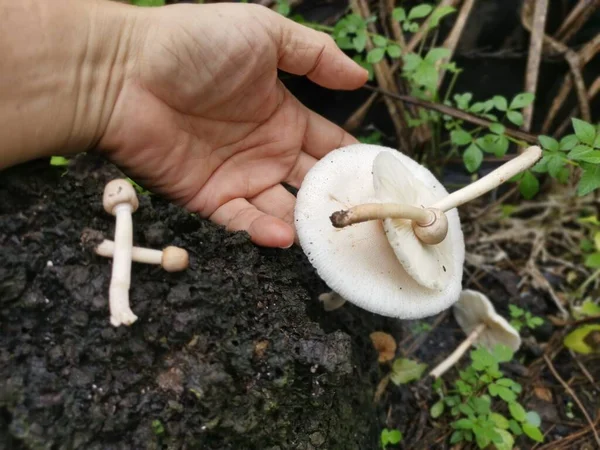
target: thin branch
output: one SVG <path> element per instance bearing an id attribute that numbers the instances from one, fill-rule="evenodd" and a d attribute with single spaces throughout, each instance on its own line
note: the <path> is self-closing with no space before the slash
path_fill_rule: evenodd
<path id="1" fill-rule="evenodd" d="M 567 43 L 587 21 L 595 12 L 600 5 L 600 0 L 580 0 L 570 13 L 554 36 L 555 39 L 563 43 Z"/>
<path id="2" fill-rule="evenodd" d="M 459 41 L 474 5 L 475 0 L 465 0 L 456 19 L 455 23 L 451 31 L 442 46 L 450 51 L 449 56 L 443 60 L 438 61 L 437 66 L 440 67 L 443 62 L 451 60 L 453 56 Z M 438 90 L 442 84 L 446 71 L 442 70 L 440 73 L 438 84 Z"/>
<path id="3" fill-rule="evenodd" d="M 398 144 L 403 151 L 408 154 L 412 154 L 412 147 L 407 132 L 410 128 L 406 125 L 404 108 L 401 104 L 400 107 L 388 98 L 384 98 L 387 108 L 395 128 Z M 396 87 L 387 62 L 384 58 L 383 60 L 374 65 L 374 71 L 379 85 L 389 90 L 396 91 Z M 366 0 L 351 0 L 351 7 L 354 13 L 362 17 L 370 17 L 370 11 Z M 373 44 L 369 36 L 367 36 L 366 48 L 370 50 L 374 48 Z M 372 33 L 377 30 L 372 29 L 372 24 L 369 24 Z"/>
<path id="4" fill-rule="evenodd" d="M 556 370 L 552 362 L 548 356 L 544 354 L 543 357 L 548 367 L 554 376 L 573 399 L 581 410 L 593 432 L 595 439 L 600 447 L 600 437 L 597 430 L 595 428 L 594 423 L 591 419 L 587 411 L 584 406 L 581 402 L 576 394 L 571 388 L 560 376 Z"/>
<path id="5" fill-rule="evenodd" d="M 537 0 L 535 5 L 532 29 L 530 41 L 528 62 L 527 63 L 525 81 L 525 92 L 533 94 L 535 97 L 537 87 L 541 57 L 542 53 L 548 7 L 548 0 Z M 522 128 L 527 131 L 531 130 L 531 125 L 533 114 L 534 102 L 523 108 L 523 115 L 524 121 Z"/>
<path id="6" fill-rule="evenodd" d="M 579 113 L 579 109 L 576 105 L 571 111 L 554 133 L 554 137 L 558 137 L 562 136 L 569 125 L 571 125 L 571 118 L 575 117 Z M 600 91 L 600 75 L 594 81 L 588 90 L 587 96 L 590 103 Z"/>
<path id="7" fill-rule="evenodd" d="M 434 12 L 422 23 L 422 24 L 418 31 L 413 35 L 408 44 L 406 48 L 406 53 L 413 52 L 425 37 L 429 28 L 431 20 L 430 19 Z M 440 8 L 444 8 L 450 6 L 454 7 L 458 4 L 460 0 L 442 0 L 434 11 Z"/>
<path id="8" fill-rule="evenodd" d="M 416 105 L 420 107 L 435 111 L 478 125 L 487 127 L 493 123 L 490 121 L 478 116 L 467 113 L 459 109 L 441 104 L 426 101 L 410 96 L 397 94 L 378 88 L 368 85 L 362 87 L 403 102 Z M 523 131 L 505 128 L 505 133 L 513 138 L 522 140 L 529 143 L 537 144 L 537 136 Z"/>

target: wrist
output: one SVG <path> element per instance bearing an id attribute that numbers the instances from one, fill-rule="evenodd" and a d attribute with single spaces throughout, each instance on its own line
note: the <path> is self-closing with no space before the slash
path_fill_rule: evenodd
<path id="1" fill-rule="evenodd" d="M 106 0 L 58 0 L 51 2 L 40 0 L 0 0 L 0 15 L 3 19 L 4 31 L 0 30 L 0 56 L 11 70 L 0 75 L 0 168 L 32 159 L 56 154 L 69 155 L 92 148 L 100 139 L 107 125 L 124 80 L 132 69 L 133 59 L 131 55 L 136 43 L 136 22 L 140 9 Z"/>

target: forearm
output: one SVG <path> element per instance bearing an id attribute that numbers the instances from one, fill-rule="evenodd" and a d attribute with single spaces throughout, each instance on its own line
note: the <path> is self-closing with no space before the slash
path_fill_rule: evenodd
<path id="1" fill-rule="evenodd" d="M 133 7 L 102 0 L 0 0 L 0 65 L 0 169 L 21 162 L 54 154 L 70 154 L 90 148 L 100 139 L 109 118 L 132 59 L 129 54 L 134 33 L 134 16 Z"/>

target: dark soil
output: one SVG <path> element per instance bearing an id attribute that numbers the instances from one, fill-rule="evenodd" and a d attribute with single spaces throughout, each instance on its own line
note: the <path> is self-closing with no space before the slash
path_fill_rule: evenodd
<path id="1" fill-rule="evenodd" d="M 40 161 L 2 172 L 0 184 L 0 447 L 15 449 L 112 449 L 139 448 L 268 449 L 374 449 L 378 436 L 377 412 L 371 401 L 377 377 L 377 357 L 368 340 L 368 334 L 386 321 L 355 309 L 333 316 L 324 314 L 314 300 L 323 287 L 298 248 L 286 251 L 257 248 L 244 233 L 229 233 L 156 197 L 140 195 L 140 207 L 134 216 L 135 245 L 157 248 L 175 244 L 191 252 L 191 269 L 173 275 L 153 266 L 133 264 L 131 304 L 139 319 L 131 328 L 110 326 L 107 298 L 111 261 L 97 256 L 79 242 L 86 227 L 113 235 L 114 218 L 103 211 L 101 201 L 104 183 L 116 175 L 115 169 L 90 155 L 76 160 L 67 171 Z"/>

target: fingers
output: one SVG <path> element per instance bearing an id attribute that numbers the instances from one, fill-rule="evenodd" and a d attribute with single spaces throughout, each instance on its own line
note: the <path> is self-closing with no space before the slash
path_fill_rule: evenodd
<path id="1" fill-rule="evenodd" d="M 247 231 L 254 243 L 260 246 L 270 247 L 289 248 L 294 242 L 295 233 L 292 227 L 287 223 L 280 219 L 269 215 L 261 211 L 244 199 L 234 199 L 223 205 L 214 212 L 210 218 L 214 222 L 224 226 L 230 231 Z"/>
<path id="2" fill-rule="evenodd" d="M 303 141 L 303 150 L 310 155 L 318 159 L 322 158 L 326 154 L 335 149 L 348 145 L 358 143 L 358 140 L 338 126 L 316 113 L 309 110 L 307 124 Z"/>
<path id="3" fill-rule="evenodd" d="M 277 40 L 279 45 L 279 69 L 297 75 L 305 75 L 311 80 L 324 87 L 334 89 L 356 89 L 362 86 L 368 80 L 368 72 L 339 49 L 334 40 L 328 35 L 299 24 L 280 15 Z"/>
<path id="4" fill-rule="evenodd" d="M 249 200 L 251 204 L 266 214 L 279 218 L 293 227 L 294 221 L 294 210 L 296 198 L 293 194 L 288 191 L 285 187 L 280 184 L 278 184 L 267 189 Z"/>

